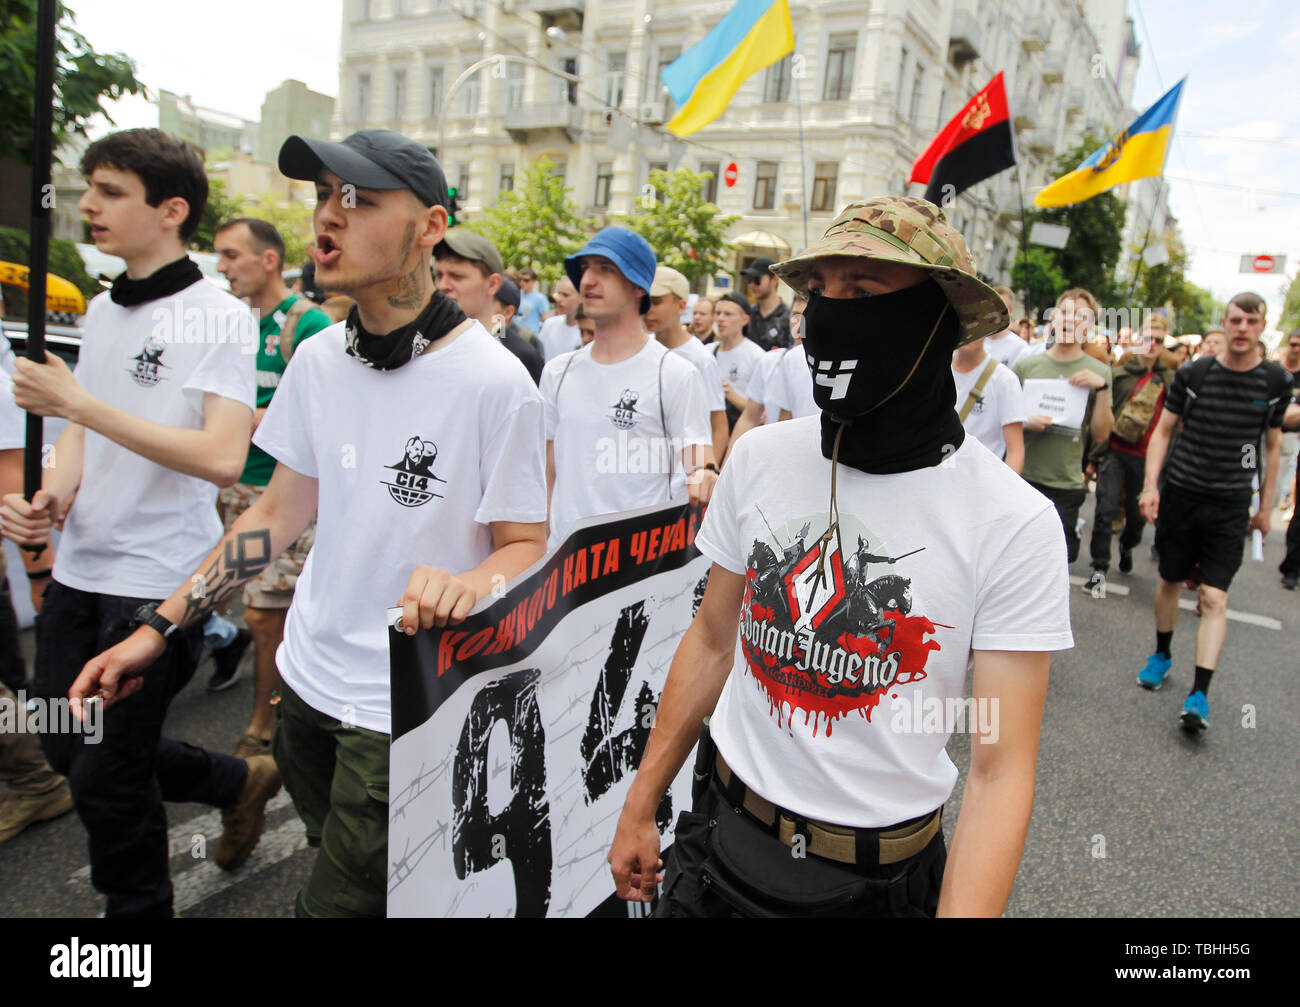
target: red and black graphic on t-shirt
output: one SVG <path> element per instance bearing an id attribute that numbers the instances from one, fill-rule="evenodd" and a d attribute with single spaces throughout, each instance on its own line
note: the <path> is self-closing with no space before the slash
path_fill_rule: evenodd
<path id="1" fill-rule="evenodd" d="M 788 543 L 771 534 L 775 546 L 756 538 L 748 556 L 741 628 L 742 648 L 750 671 L 767 695 L 778 724 L 788 724 L 796 710 L 803 710 L 805 725 L 811 718 L 815 737 L 824 716 L 828 737 L 836 720 L 855 710 L 869 721 L 878 702 L 892 687 L 925 679 L 928 654 L 942 647 L 930 638 L 939 624 L 912 612 L 911 580 L 895 571 L 869 576 L 870 566 L 892 566 L 925 548 L 912 549 L 896 556 L 876 555 L 866 534 L 857 533 L 854 552 L 846 557 L 842 548 L 840 527 L 831 527 L 825 514 L 805 522 Z M 808 537 L 815 521 L 827 530 L 814 539 Z"/>

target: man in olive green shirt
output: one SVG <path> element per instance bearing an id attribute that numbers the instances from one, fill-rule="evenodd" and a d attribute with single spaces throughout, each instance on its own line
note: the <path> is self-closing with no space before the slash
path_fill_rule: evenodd
<path id="1" fill-rule="evenodd" d="M 1106 443 L 1114 424 L 1110 401 L 1111 369 L 1084 352 L 1083 345 L 1091 336 L 1099 308 L 1094 296 L 1086 290 L 1077 288 L 1066 291 L 1057 301 L 1052 322 L 1055 339 L 1045 352 L 1021 357 L 1012 367 L 1022 384 L 1031 379 L 1062 380 L 1076 387 L 1091 389 L 1085 415 L 1091 442 Z M 1054 423 L 1050 416 L 1030 413 L 1024 424 L 1025 452 L 1022 477 L 1054 503 L 1063 524 L 1070 563 L 1077 559 L 1080 543 L 1077 525 L 1079 511 L 1087 495 L 1083 472 L 1085 446 L 1082 429 Z"/>
<path id="2" fill-rule="evenodd" d="M 285 248 L 279 232 L 266 221 L 241 217 L 222 224 L 215 237 L 214 248 L 219 257 L 218 270 L 227 278 L 233 294 L 246 300 L 260 318 L 257 352 L 257 394 L 253 430 L 262 421 L 296 344 L 334 323 L 324 312 L 289 291 L 282 278 Z M 267 753 L 274 723 L 271 699 L 278 682 L 274 656 L 283 636 L 285 619 L 302 565 L 314 539 L 314 524 L 289 548 L 243 589 L 244 614 L 254 649 L 255 689 L 253 717 L 233 752 L 240 757 Z M 257 498 L 269 482 L 276 460 L 251 443 L 246 465 L 238 483 L 221 491 L 220 499 L 227 529 Z M 220 661 L 208 689 L 215 691 L 234 682 L 236 663 Z"/>

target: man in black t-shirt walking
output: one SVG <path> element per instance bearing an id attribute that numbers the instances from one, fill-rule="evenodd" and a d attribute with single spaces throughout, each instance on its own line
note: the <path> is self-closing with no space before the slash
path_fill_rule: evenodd
<path id="1" fill-rule="evenodd" d="M 791 308 L 781 299 L 778 285 L 780 281 L 768 271 L 775 263 L 770 257 L 758 257 L 740 274 L 746 282 L 752 309 L 746 336 L 765 350 L 792 345 L 789 321 Z"/>
<path id="2" fill-rule="evenodd" d="M 1181 582 L 1195 575 L 1199 582 L 1201 621 L 1197 634 L 1195 679 L 1180 716 L 1184 728 L 1208 728 L 1207 688 L 1226 638 L 1227 591 L 1242 559 L 1245 537 L 1254 529 L 1266 536 L 1270 528 L 1269 503 L 1278 467 L 1283 417 L 1291 397 L 1290 378 L 1276 362 L 1260 362 L 1256 347 L 1265 323 L 1265 303 L 1257 294 L 1245 292 L 1230 299 L 1223 315 L 1228 347 L 1217 356 L 1180 367 L 1169 389 L 1163 413 L 1149 443 L 1140 506 L 1144 518 L 1155 524 L 1160 578 L 1155 600 L 1157 647 L 1138 676 L 1138 683 L 1151 691 L 1160 688 L 1171 667 L 1170 643 L 1177 616 Z M 1260 470 L 1258 455 L 1261 434 L 1266 444 L 1257 513 L 1250 515 L 1253 476 Z M 1184 426 L 1165 467 L 1171 434 L 1180 417 Z M 1156 485 L 1164 466 L 1166 482 L 1163 492 Z"/>

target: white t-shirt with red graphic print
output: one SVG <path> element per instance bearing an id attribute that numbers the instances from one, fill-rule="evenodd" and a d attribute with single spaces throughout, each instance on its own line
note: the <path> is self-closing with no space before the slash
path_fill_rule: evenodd
<path id="1" fill-rule="evenodd" d="M 711 719 L 711 735 L 734 774 L 768 800 L 808 818 L 860 828 L 882 828 L 931 812 L 947 800 L 959 773 L 944 749 L 954 727 L 990 737 L 996 730 L 996 711 L 962 700 L 970 650 L 1051 651 L 1071 648 L 1068 569 L 1060 520 L 1051 504 L 972 437 L 940 466 L 889 475 L 868 474 L 841 464 L 837 475 L 838 532 L 829 529 L 831 462 L 822 455 L 819 416 L 757 428 L 737 443 L 716 487 L 695 544 L 714 562 L 747 580 L 733 668 Z"/>

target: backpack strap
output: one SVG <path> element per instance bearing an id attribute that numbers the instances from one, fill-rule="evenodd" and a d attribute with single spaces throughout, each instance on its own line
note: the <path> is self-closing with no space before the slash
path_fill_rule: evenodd
<path id="1" fill-rule="evenodd" d="M 1186 383 L 1188 400 L 1181 418 L 1185 422 L 1199 396 L 1200 391 L 1209 372 L 1216 362 L 1215 357 L 1203 357 L 1185 365 L 1188 369 L 1187 379 Z"/>
<path id="2" fill-rule="evenodd" d="M 658 392 L 661 421 L 668 457 L 668 499 L 671 499 L 672 456 L 673 452 L 667 426 L 663 395 L 663 371 L 664 365 L 670 351 L 665 351 L 661 356 L 658 373 Z"/>
<path id="3" fill-rule="evenodd" d="M 970 392 L 967 400 L 959 414 L 959 420 L 964 423 L 976 403 L 980 398 L 983 391 L 998 366 L 998 361 L 991 356 L 982 373 Z"/>

